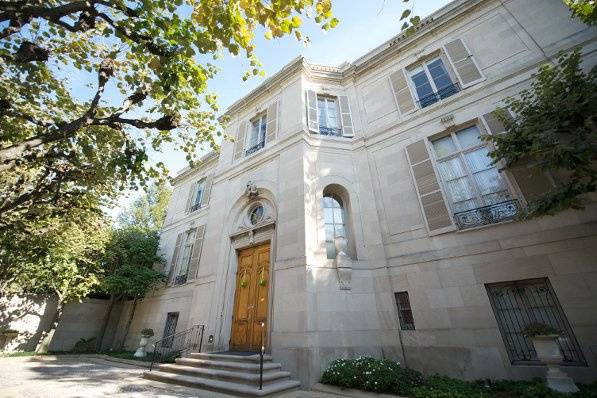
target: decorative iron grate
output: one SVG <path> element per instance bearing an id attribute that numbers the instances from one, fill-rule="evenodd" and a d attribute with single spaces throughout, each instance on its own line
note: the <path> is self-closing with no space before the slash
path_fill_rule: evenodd
<path id="1" fill-rule="evenodd" d="M 465 229 L 480 226 L 492 224 L 514 219 L 517 217 L 520 211 L 520 207 L 519 202 L 515 199 L 507 201 L 457 213 L 454 214 L 454 219 L 456 224 L 459 229 Z"/>
<path id="2" fill-rule="evenodd" d="M 201 203 L 196 203 L 192 205 L 190 211 L 193 212 L 199 209 L 200 207 L 201 209 Z"/>
<path id="3" fill-rule="evenodd" d="M 342 130 L 339 128 L 328 127 L 324 126 L 320 126 L 319 129 L 319 133 L 320 135 L 333 136 L 342 136 Z"/>
<path id="4" fill-rule="evenodd" d="M 262 141 L 254 145 L 246 150 L 245 155 L 247 156 L 261 149 L 265 146 L 265 141 Z"/>
<path id="5" fill-rule="evenodd" d="M 187 275 L 185 274 L 181 275 L 179 275 L 175 277 L 174 281 L 174 285 L 180 285 L 186 283 L 187 279 Z"/>
<path id="6" fill-rule="evenodd" d="M 421 108 L 424 108 L 435 103 L 441 99 L 443 99 L 453 95 L 459 92 L 460 88 L 458 83 L 454 83 L 452 84 L 441 88 L 436 92 L 434 92 L 418 100 L 418 102 Z"/>

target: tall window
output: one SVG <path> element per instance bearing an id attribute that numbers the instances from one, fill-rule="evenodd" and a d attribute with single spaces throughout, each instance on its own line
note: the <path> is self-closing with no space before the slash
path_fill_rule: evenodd
<path id="1" fill-rule="evenodd" d="M 194 194 L 194 198 L 193 203 L 190 210 L 191 212 L 196 210 L 200 208 L 203 198 L 205 186 L 205 179 L 203 179 L 198 182 L 197 182 Z"/>
<path id="2" fill-rule="evenodd" d="M 184 244 L 182 248 L 182 255 L 181 257 L 177 275 L 174 282 L 175 285 L 186 283 L 188 271 L 192 253 L 193 245 L 195 241 L 196 229 L 190 229 L 186 234 Z"/>
<path id="3" fill-rule="evenodd" d="M 317 95 L 317 100 L 319 124 L 319 133 L 325 135 L 342 136 L 342 131 L 339 118 L 339 110 L 337 98 L 328 96 Z"/>
<path id="4" fill-rule="evenodd" d="M 459 91 L 458 87 L 452 80 L 442 59 L 436 58 L 421 65 L 410 72 L 410 76 L 417 95 L 419 104 L 423 108 L 436 102 L 441 99 L 451 96 Z"/>
<path id="5" fill-rule="evenodd" d="M 335 244 L 335 238 L 342 236 L 347 239 L 348 239 L 346 228 L 344 209 L 342 200 L 339 196 L 329 193 L 324 195 L 323 199 L 326 245 L 327 259 L 335 259 L 337 254 Z"/>
<path id="6" fill-rule="evenodd" d="M 265 143 L 267 121 L 267 117 L 265 113 L 251 121 L 250 134 L 249 134 L 246 152 L 246 156 L 253 153 L 264 147 Z"/>
<path id="7" fill-rule="evenodd" d="M 399 319 L 400 326 L 402 330 L 415 330 L 414 320 L 411 308 L 408 292 L 404 291 L 395 293 L 395 298 L 397 305 L 398 309 Z"/>
<path id="8" fill-rule="evenodd" d="M 488 149 L 480 138 L 480 133 L 477 126 L 472 126 L 432 141 L 432 145 L 437 163 L 439 173 L 451 206 L 454 213 L 462 212 L 504 202 L 511 199 L 506 183 L 502 176 L 498 171 L 488 154 Z"/>
<path id="9" fill-rule="evenodd" d="M 572 365 L 585 365 L 586 363 L 576 339 L 553 290 L 547 278 L 526 280 L 491 284 L 486 285 L 487 290 L 502 337 L 512 364 L 521 364 L 538 361 L 532 342 L 523 332 L 524 328 L 531 323 L 540 323 L 548 325 L 560 331 L 561 335 L 558 342 L 564 357 L 563 362 Z"/>

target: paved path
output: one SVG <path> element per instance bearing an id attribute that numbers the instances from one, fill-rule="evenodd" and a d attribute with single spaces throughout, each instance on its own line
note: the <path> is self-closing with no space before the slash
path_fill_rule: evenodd
<path id="1" fill-rule="evenodd" d="M 6 357 L 0 359 L 0 398 L 77 398 L 100 397 L 135 398 L 158 397 L 162 398 L 179 397 L 220 398 L 230 398 L 233 396 L 208 391 L 172 385 L 142 379 L 143 368 L 104 360 L 96 358 L 50 357 Z M 338 395 L 301 391 L 294 391 L 275 396 L 277 398 L 339 398 Z"/>

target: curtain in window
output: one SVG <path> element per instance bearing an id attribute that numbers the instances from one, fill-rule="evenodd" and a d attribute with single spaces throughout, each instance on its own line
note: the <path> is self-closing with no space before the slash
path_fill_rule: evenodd
<path id="1" fill-rule="evenodd" d="M 454 212 L 466 211 L 477 207 L 476 204 L 474 191 L 466 174 L 460 158 L 457 157 L 438 163 L 438 169 L 441 177 L 444 182 L 453 207 Z"/>

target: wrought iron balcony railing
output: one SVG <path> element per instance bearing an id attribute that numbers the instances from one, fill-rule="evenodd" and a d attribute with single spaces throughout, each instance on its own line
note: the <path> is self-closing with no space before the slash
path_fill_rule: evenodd
<path id="1" fill-rule="evenodd" d="M 187 275 L 185 274 L 181 274 L 183 275 L 179 275 L 174 278 L 174 282 L 173 285 L 180 285 L 186 283 L 187 279 Z"/>
<path id="2" fill-rule="evenodd" d="M 201 203 L 199 202 L 200 203 L 196 203 L 191 206 L 190 211 L 191 212 L 193 212 L 199 209 L 200 207 L 201 209 Z"/>
<path id="3" fill-rule="evenodd" d="M 261 141 L 255 145 L 252 146 L 247 149 L 245 153 L 245 156 L 247 156 L 261 149 L 265 146 L 265 140 Z"/>
<path id="4" fill-rule="evenodd" d="M 421 108 L 424 108 L 437 102 L 441 99 L 443 99 L 453 95 L 459 92 L 460 88 L 458 83 L 453 83 L 453 84 L 441 88 L 436 92 L 434 92 L 418 100 L 418 102 Z"/>
<path id="5" fill-rule="evenodd" d="M 510 200 L 466 211 L 455 213 L 454 218 L 456 224 L 459 229 L 464 229 L 497 223 L 509 220 L 515 219 L 520 212 L 520 206 L 517 199 Z"/>
<path id="6" fill-rule="evenodd" d="M 319 133 L 320 135 L 333 136 L 342 136 L 342 130 L 341 128 L 337 128 L 324 126 L 320 126 L 319 129 Z"/>

